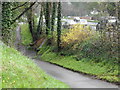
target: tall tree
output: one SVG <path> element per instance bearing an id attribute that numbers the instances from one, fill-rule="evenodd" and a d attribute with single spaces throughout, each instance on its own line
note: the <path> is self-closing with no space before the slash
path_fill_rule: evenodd
<path id="1" fill-rule="evenodd" d="M 22 2 L 2 2 L 2 30 L 1 31 L 2 35 L 1 33 L 2 39 L 5 43 L 10 45 L 11 43 L 12 40 L 13 42 L 14 36 L 13 34 L 15 33 L 13 29 L 16 27 L 14 27 L 17 19 L 18 21 L 22 15 L 23 16 L 35 3 L 34 1 L 29 7 L 23 7 L 25 6 L 29 3 L 25 2 L 25 3 Z M 20 12 L 17 11 L 20 10 Z"/>
<path id="2" fill-rule="evenodd" d="M 29 29 L 31 33 L 33 40 L 34 42 L 36 40 L 36 36 L 34 32 L 35 27 L 34 29 L 35 26 L 34 21 L 33 9 L 31 7 L 26 13 L 29 26 Z M 32 3 L 31 1 L 30 5 L 34 4 Z"/>
<path id="3" fill-rule="evenodd" d="M 46 35 L 48 35 L 50 31 L 50 2 L 46 2 L 46 5 L 45 10 L 46 10 L 45 14 L 46 26 Z"/>
<path id="4" fill-rule="evenodd" d="M 57 26 L 57 41 L 58 53 L 60 51 L 61 47 L 60 43 L 61 45 L 61 2 L 59 0 L 58 5 L 58 10 L 57 8 L 58 12 L 57 19 L 58 17 Z"/>
<path id="5" fill-rule="evenodd" d="M 52 10 L 53 8 L 52 12 L 51 25 L 51 31 L 53 34 L 55 22 L 56 12 L 57 3 L 55 2 L 53 2 L 53 6 Z"/>
<path id="6" fill-rule="evenodd" d="M 9 43 L 10 35 L 11 22 L 12 14 L 11 7 L 12 9 L 11 5 L 12 7 L 12 3 L 10 2 L 3 2 L 2 5 L 2 32 L 1 30 L 2 35 L 2 39 L 7 45 Z"/>
<path id="7" fill-rule="evenodd" d="M 41 8 L 39 20 L 37 28 L 37 37 L 39 37 L 42 32 L 42 28 L 43 18 L 43 8 L 41 4 Z"/>

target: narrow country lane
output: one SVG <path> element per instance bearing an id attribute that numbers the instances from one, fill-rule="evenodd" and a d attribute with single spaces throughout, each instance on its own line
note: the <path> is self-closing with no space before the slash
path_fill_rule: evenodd
<path id="1" fill-rule="evenodd" d="M 35 60 L 34 58 L 35 63 L 50 75 L 61 81 L 66 83 L 67 84 L 72 88 L 117 88 L 117 85 L 111 84 L 100 80 L 92 79 L 91 77 L 85 76 L 81 74 L 71 71 L 55 65 L 45 62 L 39 60 Z"/>
<path id="2" fill-rule="evenodd" d="M 41 61 L 37 59 L 34 59 L 34 56 L 36 56 L 36 52 L 34 51 L 29 50 L 25 49 L 25 47 L 21 45 L 18 50 L 22 52 L 22 53 L 30 58 L 41 68 L 48 74 L 53 77 L 61 81 L 66 83 L 67 84 L 72 88 L 118 88 L 118 86 L 114 84 L 109 83 L 101 80 L 94 79 L 88 76 L 80 74 L 81 73 L 77 73 L 63 68 L 49 63 L 47 62 Z M 21 38 L 20 35 L 20 28 L 17 28 L 17 32 L 16 35 L 18 40 L 19 42 Z"/>

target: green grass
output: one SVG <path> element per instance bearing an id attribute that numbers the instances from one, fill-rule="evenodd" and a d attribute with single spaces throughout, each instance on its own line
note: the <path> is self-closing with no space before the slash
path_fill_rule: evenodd
<path id="1" fill-rule="evenodd" d="M 96 77 L 100 79 L 104 79 L 111 82 L 119 82 L 118 79 L 118 65 L 113 65 L 110 63 L 105 62 L 105 61 L 97 63 L 93 62 L 95 61 L 91 59 L 91 60 L 87 58 L 84 58 L 78 61 L 77 60 L 72 57 L 74 56 L 62 56 L 53 52 L 50 52 L 50 49 L 46 50 L 47 51 L 43 53 L 42 51 L 43 51 L 41 47 L 41 51 L 38 53 L 42 52 L 41 55 L 42 53 L 41 59 L 42 57 L 42 60 L 50 62 L 56 64 L 60 65 L 66 68 L 73 69 L 71 70 L 77 71 L 91 75 L 95 75 Z M 43 48 L 44 50 L 45 45 Z"/>
<path id="2" fill-rule="evenodd" d="M 2 86 L 2 58 L 1 55 L 2 57 L 2 52 L 0 52 L 0 90 L 1 90 Z M 2 43 L 3 42 L 0 42 L 0 46 Z M 1 51 L 1 46 L 0 49 Z"/>
<path id="3" fill-rule="evenodd" d="M 62 82 L 59 81 L 53 78 L 48 75 L 35 64 L 34 63 L 33 61 L 28 58 L 24 56 L 19 52 L 13 48 L 11 48 L 5 45 L 0 42 L 1 43 L 0 46 L 0 52 L 2 52 L 2 54 L 0 54 L 0 58 L 2 61 L 2 71 L 1 70 L 1 66 L 0 69 L 0 74 L 2 73 L 2 88 L 68 88 L 68 86 Z M 0 76 L 0 80 L 1 82 L 1 78 Z"/>
<path id="4" fill-rule="evenodd" d="M 28 27 L 28 24 L 25 24 L 21 25 L 21 31 L 22 43 L 24 45 L 29 45 L 32 41 L 32 37 Z"/>

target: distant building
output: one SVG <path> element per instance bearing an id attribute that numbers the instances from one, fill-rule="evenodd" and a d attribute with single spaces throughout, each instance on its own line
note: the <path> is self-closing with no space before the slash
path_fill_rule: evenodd
<path id="1" fill-rule="evenodd" d="M 80 22 L 80 17 L 75 17 L 73 18 L 75 22 Z"/>
<path id="2" fill-rule="evenodd" d="M 96 11 L 95 7 L 94 10 L 90 12 L 92 15 L 97 15 L 99 13 L 97 9 Z"/>
<path id="3" fill-rule="evenodd" d="M 62 24 L 63 28 L 69 28 L 67 29 L 71 28 L 72 25 L 77 24 L 73 19 L 62 19 L 61 22 L 62 20 Z"/>
<path id="4" fill-rule="evenodd" d="M 92 17 L 86 16 L 88 17 L 80 17 L 80 19 L 83 19 L 92 20 Z"/>

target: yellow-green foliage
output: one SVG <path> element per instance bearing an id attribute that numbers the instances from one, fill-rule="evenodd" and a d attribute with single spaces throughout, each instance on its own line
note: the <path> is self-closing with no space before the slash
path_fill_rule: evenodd
<path id="1" fill-rule="evenodd" d="M 89 26 L 84 27 L 86 26 L 83 25 L 78 24 L 71 26 L 74 27 L 70 29 L 69 32 L 63 35 L 62 36 L 62 46 L 64 47 L 70 44 L 81 43 L 81 42 L 92 38 L 93 35 L 94 37 L 96 32 L 92 30 L 91 31 Z"/>

